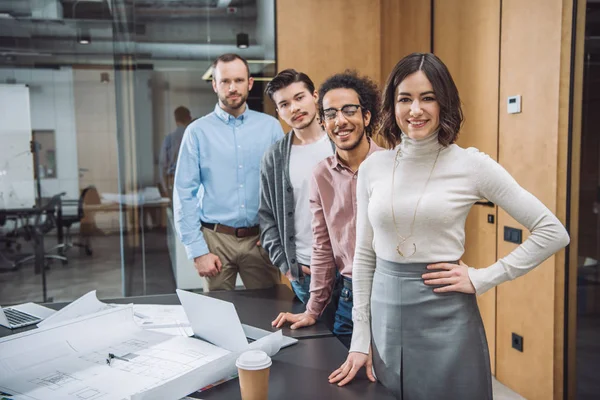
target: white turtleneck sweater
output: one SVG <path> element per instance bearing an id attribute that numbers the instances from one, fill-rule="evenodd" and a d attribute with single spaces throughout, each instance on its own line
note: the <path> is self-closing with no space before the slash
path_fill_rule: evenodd
<path id="1" fill-rule="evenodd" d="M 434 263 L 460 260 L 464 252 L 465 222 L 472 205 L 483 198 L 500 206 L 521 224 L 531 231 L 531 236 L 507 256 L 484 268 L 469 268 L 468 273 L 478 295 L 501 283 L 525 274 L 569 243 L 569 236 L 560 221 L 534 196 L 518 185 L 505 169 L 487 155 L 474 148 L 464 149 L 454 144 L 447 147 L 440 146 L 436 133 L 424 139 L 416 141 L 403 134 L 400 146 L 401 157 L 396 170 L 394 185 L 392 189 L 392 171 L 397 149 L 374 153 L 361 164 L 357 185 L 357 240 L 353 265 L 354 327 L 350 351 L 368 353 L 371 338 L 370 325 L 370 300 L 376 257 L 398 263 Z M 421 196 L 412 233 L 402 248 L 406 257 L 400 256 L 396 249 L 399 240 L 392 217 L 391 190 L 394 190 L 394 208 L 399 235 L 408 238 L 417 202 Z M 425 193 L 423 190 L 439 149 L 440 154 Z M 412 243 L 416 243 L 416 252 L 411 257 Z"/>

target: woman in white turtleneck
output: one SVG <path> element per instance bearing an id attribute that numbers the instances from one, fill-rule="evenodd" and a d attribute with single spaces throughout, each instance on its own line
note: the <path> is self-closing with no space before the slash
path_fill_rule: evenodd
<path id="1" fill-rule="evenodd" d="M 463 120 L 458 91 L 445 65 L 433 54 L 414 53 L 401 60 L 389 76 L 384 93 L 382 133 L 394 149 L 376 153 L 362 164 L 357 187 L 357 239 L 353 270 L 354 304 L 353 313 L 354 329 L 349 356 L 344 364 L 329 376 L 330 382 L 343 385 L 351 381 L 361 367 L 366 366 L 369 379 L 377 379 L 400 398 L 414 400 L 438 398 L 479 400 L 492 398 L 491 374 L 487 342 L 475 297 L 503 282 L 514 279 L 528 272 L 569 243 L 569 236 L 559 220 L 536 198 L 524 189 L 493 159 L 473 148 L 464 149 L 454 144 Z M 490 266 L 469 267 L 460 260 L 464 252 L 465 222 L 472 205 L 483 198 L 494 202 L 531 231 L 530 237 L 511 253 Z"/>

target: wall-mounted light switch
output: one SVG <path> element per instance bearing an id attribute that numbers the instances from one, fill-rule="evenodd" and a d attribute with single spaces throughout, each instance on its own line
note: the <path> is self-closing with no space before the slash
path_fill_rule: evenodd
<path id="1" fill-rule="evenodd" d="M 513 114 L 520 113 L 521 111 L 521 95 L 517 95 L 515 96 L 509 96 L 507 102 L 507 111 L 509 114 Z"/>
<path id="2" fill-rule="evenodd" d="M 522 230 L 520 229 L 504 226 L 504 241 L 513 243 L 517 244 L 521 244 L 522 242 Z"/>

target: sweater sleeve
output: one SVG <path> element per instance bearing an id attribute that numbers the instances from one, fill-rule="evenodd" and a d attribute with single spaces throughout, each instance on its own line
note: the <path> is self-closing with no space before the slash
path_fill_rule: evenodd
<path id="1" fill-rule="evenodd" d="M 467 150 L 474 159 L 474 170 L 477 188 L 481 197 L 489 200 L 501 207 L 512 217 L 530 231 L 531 235 L 519 246 L 509 254 L 488 267 L 479 269 L 469 268 L 468 273 L 478 295 L 506 281 L 514 279 L 525 274 L 540 264 L 545 260 L 569 244 L 569 235 L 564 227 L 554 214 L 538 199 L 520 186 L 504 168 L 485 154 L 471 148 Z"/>
<path id="2" fill-rule="evenodd" d="M 269 183 L 272 179 L 273 170 L 272 155 L 270 150 L 262 157 L 260 172 L 260 194 L 258 215 L 260 228 L 260 238 L 261 246 L 268 252 L 271 262 L 280 269 L 284 275 L 289 269 L 283 245 L 280 239 L 280 233 L 276 222 L 275 215 L 276 211 L 273 203 L 274 195 L 274 189 Z"/>
<path id="3" fill-rule="evenodd" d="M 352 317 L 354 326 L 351 343 L 350 352 L 359 352 L 368 354 L 371 339 L 370 316 L 370 303 L 376 256 L 373 247 L 373 229 L 368 217 L 368 209 L 370 193 L 368 174 L 368 167 L 369 163 L 365 160 L 359 169 L 357 185 L 357 215 L 355 256 L 353 262 L 353 304 Z"/>

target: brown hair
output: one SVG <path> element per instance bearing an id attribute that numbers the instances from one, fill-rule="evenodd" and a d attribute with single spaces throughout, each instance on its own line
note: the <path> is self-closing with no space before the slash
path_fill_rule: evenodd
<path id="1" fill-rule="evenodd" d="M 305 73 L 297 71 L 293 69 L 287 69 L 280 72 L 266 85 L 265 92 L 269 97 L 272 101 L 274 93 L 289 86 L 294 83 L 298 82 L 302 82 L 311 95 L 315 92 L 315 86 L 313 82 Z"/>
<path id="2" fill-rule="evenodd" d="M 376 83 L 367 76 L 361 76 L 356 70 L 346 70 L 345 72 L 336 74 L 327 78 L 319 88 L 319 97 L 318 101 L 320 120 L 324 121 L 323 99 L 328 92 L 335 89 L 352 89 L 357 93 L 362 112 L 369 111 L 371 115 L 369 126 L 365 127 L 365 131 L 368 137 L 372 137 L 377 131 L 380 121 L 380 93 Z"/>
<path id="3" fill-rule="evenodd" d="M 213 73 L 212 75 L 214 81 L 214 71 L 216 68 L 219 62 L 227 63 L 232 61 L 239 60 L 243 62 L 247 69 L 248 73 L 248 77 L 250 77 L 249 65 L 245 58 L 237 54 L 233 53 L 226 53 L 216 58 L 212 64 Z"/>
<path id="4" fill-rule="evenodd" d="M 174 117 L 176 122 L 185 123 L 189 123 L 191 120 L 191 114 L 189 109 L 183 106 L 178 106 L 174 111 Z"/>
<path id="5" fill-rule="evenodd" d="M 392 148 L 401 141 L 401 131 L 396 121 L 395 114 L 395 91 L 399 84 L 410 75 L 421 70 L 431 83 L 440 109 L 438 140 L 442 145 L 447 146 L 455 142 L 458 136 L 463 120 L 462 108 L 458 90 L 449 71 L 445 65 L 438 57 L 431 53 L 414 53 L 405 57 L 398 62 L 388 77 L 383 94 L 382 113 L 382 124 L 380 132 L 386 142 L 387 148 Z"/>

